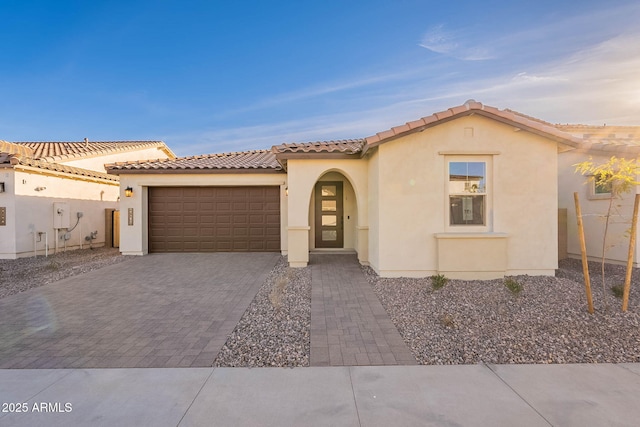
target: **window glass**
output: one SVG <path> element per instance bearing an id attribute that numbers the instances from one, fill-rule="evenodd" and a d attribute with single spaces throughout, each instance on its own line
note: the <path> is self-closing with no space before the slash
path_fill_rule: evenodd
<path id="1" fill-rule="evenodd" d="M 337 239 L 337 231 L 335 230 L 323 230 L 321 234 L 323 242 L 324 241 L 336 241 Z"/>
<path id="2" fill-rule="evenodd" d="M 322 226 L 337 226 L 337 216 L 335 215 L 322 215 Z"/>
<path id="3" fill-rule="evenodd" d="M 611 193 L 612 188 L 612 184 L 611 182 L 605 183 L 599 183 L 594 181 L 594 193 L 597 194 L 607 194 Z"/>
<path id="4" fill-rule="evenodd" d="M 322 200 L 321 204 L 322 206 L 322 211 L 326 211 L 335 212 L 337 209 L 337 201 L 335 200 Z"/>
<path id="5" fill-rule="evenodd" d="M 449 162 L 449 211 L 450 225 L 485 225 L 486 205 L 486 162 Z"/>
<path id="6" fill-rule="evenodd" d="M 323 185 L 321 188 L 321 195 L 324 196 L 336 196 L 337 192 L 336 187 L 335 185 Z"/>
<path id="7" fill-rule="evenodd" d="M 486 191 L 486 162 L 449 162 L 449 194 L 484 194 Z"/>

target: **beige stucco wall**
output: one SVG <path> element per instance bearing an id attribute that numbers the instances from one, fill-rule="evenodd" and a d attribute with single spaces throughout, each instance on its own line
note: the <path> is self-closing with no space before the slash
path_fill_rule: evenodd
<path id="1" fill-rule="evenodd" d="M 602 247 L 605 223 L 605 216 L 609 203 L 608 199 L 593 197 L 592 192 L 592 184 L 587 182 L 587 177 L 575 172 L 575 164 L 591 159 L 596 163 L 606 163 L 612 155 L 595 152 L 589 153 L 575 150 L 566 152 L 560 154 L 558 163 L 559 185 L 559 207 L 567 209 L 568 256 L 574 258 L 580 258 L 581 254 L 577 228 L 577 220 L 573 193 L 578 192 L 582 212 L 587 253 L 590 260 L 599 260 L 602 256 Z M 612 263 L 627 263 L 627 258 L 629 241 L 627 232 L 630 227 L 635 192 L 625 195 L 614 203 L 615 213 L 609 226 L 605 258 Z M 639 267 L 638 254 L 640 246 L 635 248 L 634 259 L 634 266 Z"/>
<path id="2" fill-rule="evenodd" d="M 352 220 L 356 229 L 352 232 L 358 234 L 349 237 L 353 243 L 361 263 L 368 263 L 368 251 L 366 247 L 367 243 L 368 225 L 368 162 L 358 159 L 290 159 L 287 164 L 289 191 L 288 222 L 289 262 L 292 267 L 306 266 L 308 259 L 312 229 L 310 210 L 314 187 L 318 180 L 327 180 L 326 176 L 342 177 L 350 184 L 344 188 L 352 187 L 344 194 L 349 194 L 355 198 L 355 210 L 350 203 L 345 205 L 345 219 L 348 209 L 358 217 Z"/>
<path id="3" fill-rule="evenodd" d="M 369 221 L 368 226 L 368 240 L 369 264 L 377 271 L 379 271 L 380 259 L 380 241 L 379 237 L 380 211 L 379 195 L 380 191 L 380 176 L 379 155 L 377 149 L 373 149 L 368 160 L 368 183 L 369 191 L 367 207 Z"/>
<path id="4" fill-rule="evenodd" d="M 506 265 L 505 271 L 492 273 L 496 277 L 506 274 L 535 274 L 552 275 L 557 265 L 557 144 L 546 139 L 478 115 L 458 119 L 380 145 L 378 155 L 378 172 L 379 186 L 377 195 L 379 214 L 377 229 L 370 227 L 370 240 L 378 239 L 379 260 L 372 255 L 372 266 L 383 276 L 427 276 L 441 271 L 438 262 L 438 233 L 478 233 L 473 242 L 481 254 L 483 243 L 489 256 L 507 256 L 497 264 Z M 447 159 L 457 159 L 461 155 L 466 155 L 465 161 L 488 161 L 487 223 L 486 227 L 466 226 L 451 227 L 448 223 Z M 458 243 L 460 254 L 464 252 L 465 239 L 449 240 L 442 246 L 441 250 L 455 251 Z M 491 233 L 506 233 L 506 254 L 496 250 L 496 235 Z M 477 260 L 469 260 L 469 272 L 477 268 Z M 461 256 L 458 264 L 465 265 L 465 258 Z"/>
<path id="5" fill-rule="evenodd" d="M 159 148 L 152 147 L 131 151 L 124 151 L 91 157 L 85 157 L 76 159 L 60 160 L 58 163 L 67 165 L 96 171 L 105 172 L 104 164 L 119 162 L 145 160 L 164 159 L 168 158 L 167 154 Z"/>
<path id="6" fill-rule="evenodd" d="M 286 255 L 288 242 L 286 233 L 288 197 L 286 196 L 287 178 L 286 174 L 282 173 L 261 174 L 255 173 L 237 173 L 235 174 L 126 174 L 120 175 L 120 181 L 122 192 L 120 202 L 121 219 L 120 236 L 120 251 L 126 255 L 143 255 L 148 253 L 148 237 L 147 233 L 148 225 L 147 214 L 148 198 L 148 187 L 159 186 L 258 186 L 267 185 L 280 186 L 281 214 L 281 252 Z M 134 225 L 128 225 L 128 208 L 133 208 Z M 129 186 L 133 188 L 134 196 L 127 198 L 124 194 L 124 189 Z"/>
<path id="7" fill-rule="evenodd" d="M 119 191 L 117 182 L 101 182 L 81 180 L 74 177 L 45 175 L 39 172 L 0 170 L 0 174 L 6 177 L 11 176 L 11 184 L 6 193 L 0 194 L 0 201 L 11 198 L 7 215 L 8 223 L 6 227 L 1 227 L 2 243 L 0 243 L 0 258 L 13 258 L 34 255 L 34 247 L 39 255 L 45 254 L 45 234 L 38 235 L 39 232 L 46 232 L 48 239 L 48 253 L 54 253 L 57 241 L 59 250 L 63 250 L 66 244 L 66 250 L 89 247 L 89 243 L 83 239 L 91 232 L 98 231 L 97 238 L 90 243 L 94 246 L 103 246 L 105 241 L 105 209 L 116 208 Z M 54 226 L 54 203 L 67 203 L 70 228 L 77 223 L 77 212 L 82 212 L 82 216 L 77 227 L 70 233 L 70 239 L 64 240 L 56 237 Z M 59 237 L 68 231 L 64 229 L 58 231 Z M 34 233 L 36 233 L 36 242 L 34 242 Z"/>

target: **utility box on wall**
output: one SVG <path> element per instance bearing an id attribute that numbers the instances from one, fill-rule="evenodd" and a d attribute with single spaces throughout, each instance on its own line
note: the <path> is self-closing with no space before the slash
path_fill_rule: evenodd
<path id="1" fill-rule="evenodd" d="M 69 203 L 53 203 L 53 228 L 55 229 L 70 228 L 70 220 Z"/>

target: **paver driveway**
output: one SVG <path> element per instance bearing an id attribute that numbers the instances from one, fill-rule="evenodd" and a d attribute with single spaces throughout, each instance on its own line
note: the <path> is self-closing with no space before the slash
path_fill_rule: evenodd
<path id="1" fill-rule="evenodd" d="M 280 257 L 278 253 L 213 253 L 209 254 L 156 254 L 140 257 L 8 297 L 0 300 L 0 368 L 183 367 L 200 367 L 211 366 L 218 352 Z"/>

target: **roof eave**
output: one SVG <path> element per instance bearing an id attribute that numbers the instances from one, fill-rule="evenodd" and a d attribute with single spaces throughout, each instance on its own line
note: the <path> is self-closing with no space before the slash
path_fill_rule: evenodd
<path id="1" fill-rule="evenodd" d="M 465 116 L 470 116 L 477 114 L 516 128 L 527 131 L 572 148 L 578 148 L 582 146 L 582 142 L 577 138 L 567 134 L 563 136 L 559 134 L 565 132 L 559 131 L 557 133 L 538 129 L 519 121 L 510 119 L 482 109 L 474 108 L 460 112 L 426 123 L 420 126 L 412 127 L 406 126 L 407 130 L 400 132 L 391 134 L 392 130 L 383 132 L 367 138 L 367 141 L 363 149 L 363 156 L 370 149 L 374 148 L 382 144 L 398 139 L 414 133 L 422 132 L 429 128 L 434 127 Z M 388 131 L 389 135 L 384 135 Z"/>
<path id="2" fill-rule="evenodd" d="M 284 170 L 273 168 L 189 168 L 181 169 L 183 168 L 157 169 L 150 168 L 148 169 L 107 169 L 107 173 L 114 175 L 132 174 L 232 174 L 270 174 L 285 173 Z"/>

